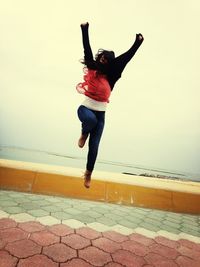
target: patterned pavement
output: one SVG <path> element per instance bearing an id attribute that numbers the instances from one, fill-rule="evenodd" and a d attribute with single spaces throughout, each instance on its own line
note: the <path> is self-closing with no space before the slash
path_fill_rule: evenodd
<path id="1" fill-rule="evenodd" d="M 90 201 L 17 192 L 0 190 L 0 267 L 90 267 L 94 266 L 117 267 L 200 267 L 200 216 L 133 207 Z"/>

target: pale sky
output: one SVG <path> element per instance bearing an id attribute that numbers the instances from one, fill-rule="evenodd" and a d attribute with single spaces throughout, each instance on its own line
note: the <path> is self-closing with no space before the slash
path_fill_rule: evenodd
<path id="1" fill-rule="evenodd" d="M 75 85 L 82 80 L 82 65 L 78 62 L 83 56 L 80 23 L 88 21 L 91 45 L 94 55 L 99 48 L 112 49 L 118 55 L 126 51 L 134 42 L 136 33 L 143 33 L 144 41 L 133 59 L 126 67 L 121 78 L 117 83 L 112 94 L 106 114 L 106 122 L 99 152 L 99 159 L 151 166 L 168 169 L 200 173 L 200 83 L 199 79 L 200 61 L 200 21 L 199 16 L 200 4 L 199 0 L 125 0 L 84 0 L 75 0 L 71 1 L 61 0 L 17 0 L 0 0 L 0 127 L 0 145 L 15 146 L 76 156 L 87 157 L 87 148 L 81 150 L 76 146 L 80 133 L 80 123 L 77 117 L 76 112 L 84 97 L 76 92 Z"/>

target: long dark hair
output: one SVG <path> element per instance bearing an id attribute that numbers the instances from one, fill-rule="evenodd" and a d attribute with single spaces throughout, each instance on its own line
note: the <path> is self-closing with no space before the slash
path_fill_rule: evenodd
<path id="1" fill-rule="evenodd" d="M 96 70 L 101 73 L 106 74 L 108 71 L 110 63 L 112 62 L 115 57 L 115 55 L 114 51 L 107 50 L 103 49 L 99 49 L 96 55 L 95 54 L 95 59 L 92 61 L 84 60 L 86 59 L 81 60 L 81 63 L 85 65 L 88 69 L 92 69 Z M 100 59 L 103 54 L 105 58 L 106 58 L 108 63 L 104 64 L 103 65 L 100 61 Z"/>

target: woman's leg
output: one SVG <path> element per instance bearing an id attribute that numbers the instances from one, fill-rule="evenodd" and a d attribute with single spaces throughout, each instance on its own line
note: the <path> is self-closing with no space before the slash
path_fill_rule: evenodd
<path id="1" fill-rule="evenodd" d="M 104 127 L 105 119 L 105 112 L 97 112 L 99 111 L 95 112 L 97 119 L 97 123 L 94 129 L 90 132 L 89 145 L 89 149 L 87 159 L 86 171 L 84 177 L 85 175 L 85 180 L 84 185 L 88 188 L 90 187 L 90 183 L 92 171 L 93 171 L 97 156 L 98 152 L 99 145 L 103 131 Z"/>
<path id="2" fill-rule="evenodd" d="M 86 107 L 81 105 L 78 109 L 77 113 L 79 118 L 82 123 L 81 137 L 80 138 L 78 142 L 79 147 L 83 147 L 87 139 L 88 135 L 96 125 L 97 123 L 97 119 L 95 113 L 91 110 Z"/>

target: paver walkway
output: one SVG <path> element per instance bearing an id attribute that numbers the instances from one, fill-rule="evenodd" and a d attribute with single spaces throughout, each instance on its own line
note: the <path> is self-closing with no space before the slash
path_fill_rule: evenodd
<path id="1" fill-rule="evenodd" d="M 200 216 L 181 214 L 163 211 L 95 202 L 91 201 L 73 199 L 0 190 L 0 267 L 89 267 L 93 266 L 116 267 L 124 266 L 129 267 L 200 267 Z"/>

